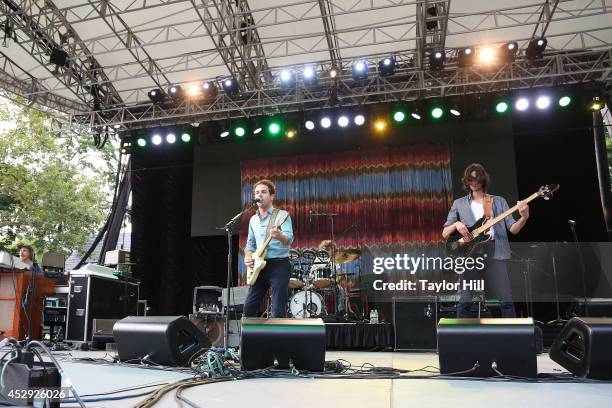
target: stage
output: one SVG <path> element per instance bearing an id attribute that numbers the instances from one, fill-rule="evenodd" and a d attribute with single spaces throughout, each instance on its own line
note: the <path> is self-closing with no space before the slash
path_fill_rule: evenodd
<path id="1" fill-rule="evenodd" d="M 555 406 L 564 407 L 607 406 L 612 400 L 612 383 L 599 382 L 569 383 L 560 381 L 543 383 L 501 380 L 432 379 L 413 378 L 417 376 L 434 375 L 438 362 L 437 354 L 421 352 L 381 352 L 327 351 L 325 361 L 345 359 L 354 368 L 373 366 L 409 370 L 417 370 L 429 366 L 430 372 L 413 372 L 400 379 L 323 379 L 297 378 L 259 378 L 200 385 L 183 390 L 182 395 L 197 406 L 206 407 L 305 407 L 309 408 L 326 406 L 343 407 L 369 407 L 440 406 L 469 407 L 493 403 L 497 407 Z M 123 366 L 107 363 L 100 364 L 102 358 L 111 361 L 111 354 L 101 351 L 55 352 L 56 357 L 88 407 L 126 407 L 135 405 L 147 396 L 142 396 L 120 400 L 96 401 L 96 399 L 135 395 L 154 390 L 154 387 L 115 393 L 114 390 L 172 382 L 194 376 L 186 372 Z M 538 356 L 538 373 L 566 374 L 564 369 L 544 355 Z M 170 391 L 155 406 L 164 407 L 189 406 L 175 399 L 175 391 Z M 78 407 L 77 403 L 62 403 L 63 407 Z M 106 395 L 91 394 L 111 393 Z"/>

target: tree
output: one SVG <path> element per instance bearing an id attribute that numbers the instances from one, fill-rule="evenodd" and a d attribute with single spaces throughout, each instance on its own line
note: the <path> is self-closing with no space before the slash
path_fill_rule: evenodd
<path id="1" fill-rule="evenodd" d="M 19 106 L 0 97 L 0 179 L 0 246 L 13 249 L 17 243 L 27 242 L 33 245 L 37 252 L 52 251 L 68 254 L 74 250 L 80 251 L 87 237 L 96 233 L 105 221 L 111 205 L 116 163 L 116 149 L 109 143 L 102 149 L 96 149 L 90 135 L 72 131 L 68 132 L 52 129 L 58 122 L 47 111 Z"/>

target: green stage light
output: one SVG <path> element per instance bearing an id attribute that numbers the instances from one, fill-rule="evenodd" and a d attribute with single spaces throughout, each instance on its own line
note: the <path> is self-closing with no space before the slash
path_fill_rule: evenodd
<path id="1" fill-rule="evenodd" d="M 433 119 L 439 119 L 443 116 L 444 112 L 442 108 L 440 107 L 434 107 L 431 111 L 431 115 Z"/>
<path id="2" fill-rule="evenodd" d="M 406 114 L 404 111 L 400 110 L 397 110 L 393 112 L 393 118 L 394 122 L 399 123 L 401 123 L 405 121 L 406 119 Z"/>
<path id="3" fill-rule="evenodd" d="M 572 100 L 570 96 L 563 96 L 559 98 L 558 103 L 559 106 L 564 108 L 570 105 Z"/>
<path id="4" fill-rule="evenodd" d="M 181 140 L 186 143 L 188 143 L 191 139 L 191 135 L 189 133 L 185 132 L 184 131 L 181 135 Z"/>
<path id="5" fill-rule="evenodd" d="M 234 129 L 234 133 L 237 137 L 241 137 L 245 135 L 246 134 L 246 130 L 244 126 L 238 126 Z"/>
<path id="6" fill-rule="evenodd" d="M 143 138 L 138 138 L 137 142 L 138 146 L 143 147 L 145 147 L 147 144 L 146 140 Z"/>
<path id="7" fill-rule="evenodd" d="M 278 121 L 273 121 L 269 123 L 267 127 L 269 135 L 274 136 L 278 136 L 282 131 L 282 124 Z"/>
<path id="8" fill-rule="evenodd" d="M 496 112 L 502 114 L 507 112 L 509 108 L 509 107 L 508 103 L 504 101 L 501 101 L 496 104 Z"/>

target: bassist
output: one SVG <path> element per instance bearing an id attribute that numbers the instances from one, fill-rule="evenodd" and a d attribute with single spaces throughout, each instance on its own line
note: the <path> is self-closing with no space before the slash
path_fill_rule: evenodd
<path id="1" fill-rule="evenodd" d="M 250 288 L 244 306 L 244 315 L 248 317 L 255 317 L 258 307 L 268 288 L 272 287 L 272 317 L 285 317 L 291 268 L 289 260 L 289 250 L 293 237 L 292 223 L 290 216 L 277 228 L 269 228 L 275 224 L 275 220 L 281 220 L 288 212 L 272 207 L 276 189 L 275 185 L 269 180 L 265 179 L 255 183 L 253 188 L 255 199 L 258 199 L 257 212 L 250 218 L 247 242 L 245 249 L 245 265 L 252 268 L 254 264 L 253 253 L 265 240 L 268 233 L 272 238 L 267 249 L 266 259 L 266 265 L 255 282 Z"/>
<path id="2" fill-rule="evenodd" d="M 503 221 L 496 224 L 488 232 L 491 238 L 482 250 L 486 256 L 485 271 L 469 270 L 462 275 L 462 280 L 480 279 L 479 274 L 484 272 L 485 289 L 489 291 L 500 301 L 502 317 L 515 317 L 516 315 L 511 293 L 507 262 L 511 255 L 507 231 L 516 234 L 523 228 L 529 217 L 529 208 L 527 203 L 517 202 L 520 218 L 517 222 L 512 215 L 507 216 Z M 462 180 L 463 189 L 469 194 L 454 201 L 447 218 L 442 234 L 445 240 L 456 231 L 460 233 L 466 242 L 473 238 L 467 228 L 484 216 L 494 217 L 508 210 L 508 204 L 504 198 L 487 194 L 487 188 L 490 183 L 490 177 L 482 165 L 474 162 L 466 168 Z M 457 308 L 457 318 L 472 317 L 470 311 L 472 296 L 470 291 L 462 290 Z"/>

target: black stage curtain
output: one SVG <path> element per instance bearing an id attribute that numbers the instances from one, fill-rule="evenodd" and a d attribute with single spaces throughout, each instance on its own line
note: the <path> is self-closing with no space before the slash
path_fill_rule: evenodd
<path id="1" fill-rule="evenodd" d="M 326 323 L 326 343 L 328 349 L 348 350 L 366 350 L 377 351 L 394 348 L 394 334 L 392 324 L 388 323 L 371 324 L 367 323 Z"/>

